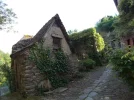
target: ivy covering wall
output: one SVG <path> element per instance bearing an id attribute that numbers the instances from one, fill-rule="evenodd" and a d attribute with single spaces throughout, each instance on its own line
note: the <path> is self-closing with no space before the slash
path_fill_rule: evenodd
<path id="1" fill-rule="evenodd" d="M 102 37 L 99 33 L 97 33 L 95 28 L 91 28 L 84 30 L 80 32 L 71 34 L 70 37 L 71 41 L 71 45 L 73 50 L 77 55 L 79 59 L 91 58 L 97 62 L 97 64 L 100 63 L 99 56 L 99 54 L 98 53 L 104 49 L 105 45 L 104 41 Z"/>
<path id="2" fill-rule="evenodd" d="M 43 45 L 44 42 L 42 40 L 41 42 L 37 42 L 30 50 L 29 60 L 33 62 L 40 71 L 44 77 L 44 80 L 49 79 L 53 88 L 55 88 L 63 86 L 68 82 L 68 80 L 66 76 L 68 72 L 68 66 L 67 57 L 63 52 L 62 50 L 59 50 L 55 52 L 52 52 L 49 48 L 45 48 Z"/>

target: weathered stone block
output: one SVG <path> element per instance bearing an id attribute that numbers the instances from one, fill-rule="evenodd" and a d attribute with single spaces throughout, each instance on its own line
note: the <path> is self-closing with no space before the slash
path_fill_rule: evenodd
<path id="1" fill-rule="evenodd" d="M 30 85 L 30 84 L 27 86 L 25 86 L 25 89 L 28 90 L 35 88 L 35 85 Z"/>

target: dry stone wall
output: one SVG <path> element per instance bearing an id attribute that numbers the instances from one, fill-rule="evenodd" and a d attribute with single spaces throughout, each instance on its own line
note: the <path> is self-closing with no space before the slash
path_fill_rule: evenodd
<path id="1" fill-rule="evenodd" d="M 16 79 L 16 81 L 18 81 L 19 86 L 19 90 L 22 94 L 23 92 L 31 95 L 35 95 L 37 92 L 36 88 L 41 81 L 43 80 L 43 76 L 40 72 L 38 68 L 32 63 L 28 60 L 29 50 L 24 50 L 26 51 L 22 52 L 22 56 L 21 53 L 16 60 L 15 58 L 16 61 L 14 61 L 18 64 L 16 64 L 19 72 L 16 77 L 16 78 L 20 78 L 21 79 Z"/>

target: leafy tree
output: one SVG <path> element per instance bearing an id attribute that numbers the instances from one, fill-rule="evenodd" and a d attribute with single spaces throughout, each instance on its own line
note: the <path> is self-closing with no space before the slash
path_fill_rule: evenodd
<path id="1" fill-rule="evenodd" d="M 76 28 L 75 30 L 70 30 L 66 32 L 69 34 L 69 35 L 73 33 L 77 33 L 78 32 Z"/>
<path id="2" fill-rule="evenodd" d="M 119 14 L 120 12 L 119 17 L 116 23 L 115 22 L 116 29 L 114 30 L 118 33 L 120 34 L 118 35 L 124 36 L 122 35 L 132 34 L 130 33 L 134 32 L 133 28 L 134 26 L 134 12 L 133 14 L 134 8 L 134 1 L 132 0 L 120 0 L 120 2 L 118 6 L 119 12 Z"/>
<path id="3" fill-rule="evenodd" d="M 98 32 L 110 32 L 114 30 L 114 23 L 117 18 L 117 16 L 112 17 L 114 16 L 106 16 L 108 17 L 104 17 L 96 24 L 96 28 Z"/>
<path id="4" fill-rule="evenodd" d="M 16 14 L 11 10 L 13 9 L 10 9 L 6 6 L 8 5 L 2 2 L 4 1 L 0 0 L 0 30 L 4 29 L 11 28 L 11 24 L 13 23 L 15 18 L 16 18 Z"/>
<path id="5" fill-rule="evenodd" d="M 7 74 L 7 70 L 10 69 L 10 64 L 11 60 L 9 54 L 7 53 L 3 53 L 5 52 L 0 51 L 0 85 L 2 85 L 7 82 L 7 76 L 6 78 Z"/>

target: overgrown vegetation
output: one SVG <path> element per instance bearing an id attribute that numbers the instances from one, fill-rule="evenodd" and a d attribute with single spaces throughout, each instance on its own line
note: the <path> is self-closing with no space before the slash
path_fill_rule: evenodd
<path id="1" fill-rule="evenodd" d="M 118 17 L 119 16 L 105 16 L 107 17 L 103 17 L 98 23 L 97 21 L 96 28 L 98 32 L 105 32 L 106 33 L 111 32 L 115 29 L 114 24 Z"/>
<path id="2" fill-rule="evenodd" d="M 77 44 L 82 45 L 79 43 L 84 43 L 82 42 L 86 43 L 88 39 L 89 40 L 90 39 L 90 41 L 88 41 L 87 47 L 88 46 L 93 46 L 95 42 L 96 49 L 99 51 L 103 50 L 105 46 L 104 41 L 100 34 L 96 32 L 96 29 L 94 28 L 90 28 L 85 30 L 84 30 L 80 32 L 71 34 L 70 37 L 70 38 L 72 42 L 72 44 Z"/>
<path id="3" fill-rule="evenodd" d="M 29 60 L 35 63 L 37 67 L 41 72 L 44 76 L 45 79 L 49 79 L 51 83 L 51 84 L 53 87 L 54 88 L 60 87 L 65 85 L 68 81 L 66 76 L 68 72 L 68 66 L 67 57 L 63 52 L 62 50 L 58 50 L 58 51 L 51 53 L 53 52 L 48 49 L 45 49 L 43 46 L 43 40 L 42 42 L 36 43 L 32 49 L 31 48 L 30 53 Z"/>
<path id="4" fill-rule="evenodd" d="M 93 59 L 96 63 L 96 65 L 102 65 L 101 62 L 100 58 L 99 57 L 99 52 L 103 50 L 105 46 L 104 40 L 103 39 L 99 33 L 97 33 L 95 28 L 90 28 L 85 30 L 84 30 L 80 32 L 71 34 L 70 36 L 72 48 L 80 60 L 82 60 L 86 58 L 88 58 Z"/>
<path id="5" fill-rule="evenodd" d="M 118 20 L 115 25 L 116 31 L 119 35 L 123 36 L 128 34 L 132 34 L 132 32 L 134 32 L 133 28 L 134 26 L 134 13 L 133 15 L 134 7 L 134 1 L 132 0 L 120 0 L 120 2 L 118 6 L 119 12 L 119 16 Z"/>
<path id="6" fill-rule="evenodd" d="M 96 62 L 93 60 L 88 58 L 88 59 L 83 60 L 79 63 L 81 63 L 81 69 L 80 67 L 79 71 L 89 71 L 95 67 Z"/>
<path id="7" fill-rule="evenodd" d="M 104 38 L 105 42 L 107 45 L 111 44 L 111 41 L 114 45 L 114 42 L 118 42 L 118 34 L 116 34 L 115 29 L 115 24 L 118 19 L 118 16 L 105 16 L 107 17 L 103 17 L 99 22 L 97 22 L 96 26 L 97 32 L 99 32 L 102 36 Z"/>
<path id="8" fill-rule="evenodd" d="M 3 71 L 4 66 L 10 66 L 10 60 L 11 62 L 9 54 L 3 53 L 5 52 L 0 51 L 0 77 L 1 75 L 0 80 L 0 86 L 2 86 L 7 83 L 7 78 L 5 76 L 5 72 L 4 74 L 5 70 L 3 73 Z"/>
<path id="9" fill-rule="evenodd" d="M 0 51 L 0 87 L 3 86 L 8 85 L 11 92 L 14 90 L 14 86 L 11 85 L 13 85 L 12 81 L 13 83 L 13 71 L 11 69 L 11 61 L 10 57 L 8 53 L 3 53 L 5 52 Z"/>
<path id="10" fill-rule="evenodd" d="M 118 72 L 119 77 L 120 77 L 131 86 L 134 88 L 134 70 L 133 65 L 134 67 L 134 48 L 126 48 L 128 49 L 120 50 L 121 49 L 116 50 L 113 52 L 110 60 L 113 66 L 113 69 Z"/>

